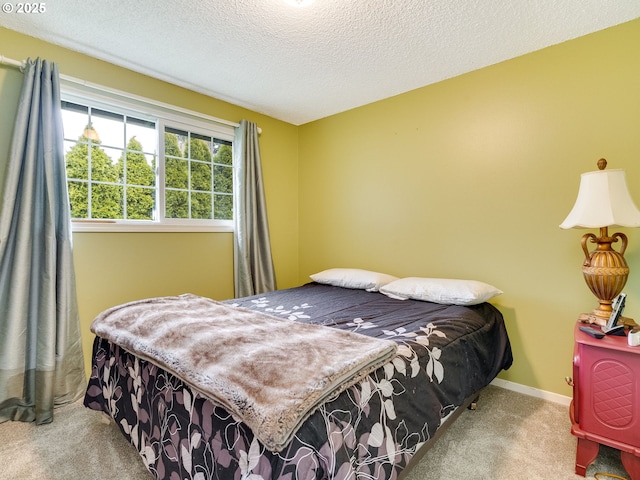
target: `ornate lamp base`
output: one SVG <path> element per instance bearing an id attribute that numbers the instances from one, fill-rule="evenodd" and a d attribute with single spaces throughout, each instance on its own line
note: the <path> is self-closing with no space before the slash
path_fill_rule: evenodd
<path id="1" fill-rule="evenodd" d="M 592 313 L 583 313 L 579 315 L 578 320 L 583 323 L 594 324 L 604 327 L 608 323 L 608 318 L 605 319 L 597 316 Z M 632 328 L 638 326 L 638 324 L 632 318 L 621 316 L 618 322 L 618 325 L 623 325 L 626 327 Z"/>
<path id="2" fill-rule="evenodd" d="M 623 255 L 627 245 L 627 237 L 622 233 L 615 233 L 609 238 L 607 227 L 601 227 L 599 238 L 591 233 L 584 234 L 581 241 L 583 250 L 585 254 L 585 260 L 583 264 L 583 274 L 585 281 L 592 292 L 598 299 L 600 305 L 588 315 L 588 323 L 595 323 L 602 326 L 606 325 L 612 311 L 612 302 L 622 291 L 627 281 L 629 269 Z M 611 244 L 617 241 L 621 240 L 620 253 L 612 249 Z M 588 240 L 598 245 L 594 252 L 589 252 L 587 245 Z"/>

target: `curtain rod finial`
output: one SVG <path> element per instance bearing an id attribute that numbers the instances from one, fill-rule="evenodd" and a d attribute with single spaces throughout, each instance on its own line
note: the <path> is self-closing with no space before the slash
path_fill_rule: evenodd
<path id="1" fill-rule="evenodd" d="M 4 56 L 0 54 L 0 64 L 12 66 L 14 67 L 21 68 L 24 66 L 24 62 L 20 62 Z"/>

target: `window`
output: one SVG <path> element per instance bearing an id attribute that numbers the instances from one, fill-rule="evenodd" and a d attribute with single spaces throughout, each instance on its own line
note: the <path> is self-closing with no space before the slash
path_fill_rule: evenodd
<path id="1" fill-rule="evenodd" d="M 133 231 L 160 230 L 230 230 L 233 219 L 233 156 L 232 149 L 233 127 L 210 124 L 181 112 L 154 112 L 153 105 L 148 109 L 135 108 L 116 102 L 66 95 L 63 90 L 62 111 L 67 179 L 74 230 L 120 230 Z"/>

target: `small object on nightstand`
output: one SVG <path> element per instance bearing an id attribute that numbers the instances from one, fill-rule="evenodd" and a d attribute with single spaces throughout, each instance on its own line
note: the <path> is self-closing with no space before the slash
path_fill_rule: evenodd
<path id="1" fill-rule="evenodd" d="M 613 305 L 612 312 L 608 321 L 606 325 L 602 328 L 603 332 L 607 335 L 613 335 L 624 336 L 624 324 L 618 325 L 620 319 L 623 311 L 625 307 L 626 297 L 626 293 L 620 293 L 614 300 Z"/>
<path id="2" fill-rule="evenodd" d="M 629 331 L 627 339 L 628 339 L 628 345 L 631 346 L 640 346 L 640 329 L 636 328 L 633 328 L 635 329 Z"/>
<path id="3" fill-rule="evenodd" d="M 624 325 L 619 325 L 610 329 L 606 329 L 604 326 L 602 330 L 605 335 L 624 336 L 626 335 Z"/>
<path id="4" fill-rule="evenodd" d="M 580 326 L 579 328 L 580 330 L 597 339 L 602 339 L 605 335 L 602 331 L 596 328 L 587 326 Z"/>

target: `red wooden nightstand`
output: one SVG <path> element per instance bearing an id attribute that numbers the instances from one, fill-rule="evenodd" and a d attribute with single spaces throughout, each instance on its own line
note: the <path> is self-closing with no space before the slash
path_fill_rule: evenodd
<path id="1" fill-rule="evenodd" d="M 640 480 L 640 347 L 632 347 L 628 345 L 626 336 L 606 336 L 601 339 L 594 338 L 579 330 L 580 322 L 577 322 L 574 333 L 573 388 L 573 398 L 570 408 L 570 415 L 572 423 L 571 433 L 578 438 L 575 469 L 577 474 L 585 476 L 587 467 L 597 457 L 600 443 L 620 450 L 622 462 L 632 480 Z"/>

